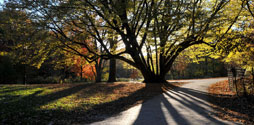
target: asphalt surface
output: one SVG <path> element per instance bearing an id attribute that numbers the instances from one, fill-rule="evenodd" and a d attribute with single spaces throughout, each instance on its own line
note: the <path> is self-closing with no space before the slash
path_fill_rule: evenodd
<path id="1" fill-rule="evenodd" d="M 188 83 L 179 88 L 174 89 L 155 97 L 152 99 L 142 104 L 133 107 L 119 114 L 99 122 L 92 123 L 92 125 L 133 125 L 131 124 L 140 125 L 168 125 L 166 124 L 175 125 L 211 125 L 236 124 L 231 122 L 220 120 L 212 116 L 211 117 L 212 109 L 207 100 L 208 98 L 207 93 L 207 89 L 210 85 L 219 81 L 225 80 L 228 78 L 215 78 L 211 79 L 207 79 L 185 80 L 178 80 L 178 82 L 188 82 Z"/>

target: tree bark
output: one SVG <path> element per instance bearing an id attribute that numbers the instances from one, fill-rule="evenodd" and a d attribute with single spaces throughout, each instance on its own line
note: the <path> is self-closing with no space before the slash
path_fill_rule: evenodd
<path id="1" fill-rule="evenodd" d="M 101 77 L 102 73 L 101 75 L 101 69 L 97 69 L 99 70 L 96 70 L 97 74 L 96 78 L 96 82 L 101 82 Z"/>
<path id="2" fill-rule="evenodd" d="M 115 58 L 111 58 L 110 61 L 109 73 L 108 82 L 116 82 L 116 59 Z M 114 53 L 115 49 L 114 46 L 116 45 L 117 41 L 115 41 L 114 34 L 115 33 L 110 31 L 109 34 L 113 35 L 111 36 L 113 37 L 109 39 L 110 47 L 112 53 Z"/>
<path id="3" fill-rule="evenodd" d="M 252 90 L 254 93 L 254 67 L 252 67 Z"/>
<path id="4" fill-rule="evenodd" d="M 208 58 L 209 57 L 205 56 L 205 77 L 208 77 Z"/>
<path id="5" fill-rule="evenodd" d="M 109 75 L 108 82 L 116 82 L 116 59 L 112 58 L 111 60 L 110 58 L 110 64 Z"/>
<path id="6" fill-rule="evenodd" d="M 101 77 L 102 73 L 101 74 L 102 69 L 102 61 L 104 60 L 100 59 L 97 63 L 96 61 L 95 67 L 96 71 L 96 76 L 95 80 L 96 78 L 96 83 L 99 82 L 101 82 L 102 75 Z"/>
<path id="7" fill-rule="evenodd" d="M 142 73 L 144 78 L 144 81 L 143 82 L 147 84 L 154 84 L 163 83 L 167 83 L 166 79 L 165 78 L 166 75 L 152 75 L 149 73 Z"/>
<path id="8" fill-rule="evenodd" d="M 83 68 L 81 64 L 80 67 L 80 71 L 81 69 L 80 74 L 80 81 L 82 81 L 83 77 L 82 78 L 83 74 Z"/>
<path id="9" fill-rule="evenodd" d="M 26 65 L 24 63 L 24 65 L 23 69 L 24 67 L 23 72 L 23 84 L 25 84 L 26 86 L 27 80 L 27 76 L 26 69 Z"/>

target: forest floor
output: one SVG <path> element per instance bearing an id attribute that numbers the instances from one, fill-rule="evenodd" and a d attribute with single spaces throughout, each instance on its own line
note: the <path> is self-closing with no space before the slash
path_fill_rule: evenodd
<path id="1" fill-rule="evenodd" d="M 254 104 L 247 101 L 247 98 L 243 97 L 240 97 L 236 96 L 236 93 L 231 91 L 229 88 L 228 82 L 229 81 L 225 80 L 212 85 L 208 88 L 208 91 L 210 94 L 211 95 L 209 101 L 211 102 L 213 109 L 217 112 L 213 115 L 222 119 L 231 121 L 238 122 L 242 124 L 254 124 Z"/>
<path id="2" fill-rule="evenodd" d="M 111 116 L 143 102 L 151 98 L 164 92 L 161 85 L 156 84 L 150 85 L 139 83 L 117 82 L 115 83 L 107 83 L 85 84 L 49 84 L 27 85 L 0 85 L 0 124 L 65 124 L 88 123 L 104 119 L 106 117 Z M 166 87 L 170 89 L 181 85 L 184 83 L 173 83 Z"/>

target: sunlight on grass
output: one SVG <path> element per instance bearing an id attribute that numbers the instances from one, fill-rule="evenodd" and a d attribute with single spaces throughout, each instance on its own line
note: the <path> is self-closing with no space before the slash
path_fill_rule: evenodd
<path id="1" fill-rule="evenodd" d="M 59 109 L 68 111 L 77 109 L 88 110 L 92 108 L 94 106 L 103 103 L 109 102 L 116 99 L 118 95 L 114 93 L 115 94 L 106 94 L 102 92 L 98 92 L 94 91 L 94 94 L 91 95 L 91 92 L 84 90 L 83 91 L 67 96 L 44 105 L 40 106 L 39 110 L 55 110 Z M 52 92 L 52 90 L 50 90 L 46 89 L 47 93 Z M 43 93 L 45 93 L 44 91 Z"/>
<path id="2" fill-rule="evenodd" d="M 1 100 L 0 104 L 3 103 L 7 103 L 14 102 L 18 101 L 18 100 L 30 95 L 31 95 L 38 91 L 43 91 L 43 88 L 37 87 L 28 87 L 21 85 L 19 86 L 2 86 L 0 89 L 0 102 Z"/>
<path id="3" fill-rule="evenodd" d="M 81 84 L 48 84 L 26 85 L 0 85 L 0 123 L 7 124 L 48 124 L 52 122 L 56 124 L 90 123 L 100 119 L 99 115 L 105 116 L 112 115 L 118 113 L 127 109 L 135 105 L 142 103 L 147 100 L 154 96 L 162 93 L 162 85 L 148 85 L 139 83 L 117 82 L 115 83 Z"/>
<path id="4" fill-rule="evenodd" d="M 55 84 L 47 85 L 43 84 L 39 85 L 0 85 L 0 122 L 5 123 L 20 123 L 18 122 L 27 123 L 46 123 L 46 125 L 51 118 L 52 120 L 52 116 L 60 123 L 66 123 L 62 121 L 64 121 L 67 119 L 75 119 L 77 115 L 87 113 L 85 112 L 89 110 L 93 110 L 94 106 L 103 104 L 111 102 L 123 97 L 126 97 L 138 90 L 143 88 L 146 86 L 143 84 L 124 83 L 116 83 L 112 84 L 67 84 L 63 85 Z"/>

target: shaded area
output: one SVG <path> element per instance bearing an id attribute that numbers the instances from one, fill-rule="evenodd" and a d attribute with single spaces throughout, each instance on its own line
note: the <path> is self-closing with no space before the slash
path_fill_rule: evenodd
<path id="1" fill-rule="evenodd" d="M 120 98 L 117 100 L 108 103 L 100 104 L 102 105 L 97 105 L 91 110 L 89 110 L 86 112 L 81 116 L 78 117 L 84 117 L 76 121 L 76 122 L 89 123 L 103 120 L 117 114 L 123 111 L 128 109 L 133 106 L 144 102 L 148 100 L 157 95 L 161 94 L 163 91 L 161 88 L 162 85 L 158 84 L 152 84 L 150 85 L 146 85 L 146 87 L 139 90 L 126 97 Z M 80 120 L 82 121 L 79 121 Z"/>
<path id="2" fill-rule="evenodd" d="M 40 107 L 68 96 L 72 95 L 81 91 L 83 91 L 88 92 L 83 95 L 90 98 L 92 96 L 103 90 L 108 90 L 103 94 L 107 94 L 107 92 L 113 91 L 122 87 L 125 85 L 121 84 L 113 86 L 109 86 L 93 84 L 80 84 L 78 85 L 72 85 L 56 92 L 51 93 L 47 94 L 43 94 L 44 90 L 36 90 L 30 94 L 26 96 L 16 95 L 4 95 L 0 96 L 0 123 L 5 124 L 34 123 L 47 123 L 55 119 L 55 120 L 59 119 L 61 122 L 61 119 L 65 119 L 69 117 L 71 119 L 75 113 L 80 113 L 75 111 L 69 110 L 71 111 L 66 111 L 65 109 L 61 109 L 41 110 Z M 8 92 L 10 92 L 20 90 L 28 90 L 34 88 L 33 86 L 29 88 L 8 89 Z M 50 86 L 47 88 L 54 89 L 59 87 L 61 86 Z M 78 97 L 81 98 L 86 98 L 84 97 Z M 7 91 L 4 90 L 4 92 L 7 92 Z"/>
<path id="3" fill-rule="evenodd" d="M 1 123 L 6 124 L 33 123 L 40 122 L 39 118 L 43 120 L 50 120 L 51 114 L 52 116 L 54 112 L 44 112 L 38 111 L 38 108 L 43 105 L 54 101 L 67 96 L 75 93 L 89 86 L 87 85 L 78 85 L 73 87 L 72 87 L 53 93 L 52 93 L 45 95 L 39 95 L 44 91 L 42 90 L 38 90 L 33 93 L 23 97 L 21 96 L 12 96 L 6 97 L 5 95 L 5 98 L 1 100 L 0 104 L 1 110 L 0 108 L 1 114 Z"/>
<path id="4" fill-rule="evenodd" d="M 151 101 L 151 102 L 155 102 L 157 103 L 152 105 L 144 103 L 139 114 L 139 115 L 134 123 L 135 124 L 189 124 L 193 123 L 200 124 L 206 124 L 208 120 L 209 121 L 210 121 L 214 124 L 225 124 L 225 123 L 218 120 L 211 116 L 211 111 L 206 108 L 211 106 L 206 102 L 206 101 L 210 95 L 208 95 L 208 93 L 187 88 L 180 88 L 182 87 L 171 90 L 169 90 L 162 95 L 158 97 L 159 98 L 155 101 Z M 203 117 L 195 117 L 194 118 L 195 114 L 198 114 Z M 169 84 L 168 84 L 167 86 L 173 86 Z"/>
<path id="5" fill-rule="evenodd" d="M 205 108 L 211 105 L 205 101 L 209 98 L 216 99 L 228 99 L 227 95 L 224 96 L 210 95 L 208 93 L 188 88 L 176 88 L 179 87 L 172 84 L 164 84 L 162 90 L 160 85 L 149 85 L 125 96 L 106 103 L 95 104 L 88 110 L 83 109 L 83 106 L 90 104 L 85 104 L 74 109 L 68 110 L 59 108 L 53 109 L 38 109 L 41 106 L 65 97 L 79 92 L 81 93 L 78 98 L 86 98 L 92 95 L 85 95 L 85 91 L 82 89 L 90 89 L 90 91 L 94 90 L 92 94 L 96 94 L 97 91 L 102 91 L 105 89 L 102 84 L 99 88 L 97 84 L 91 84 L 89 85 L 76 85 L 60 91 L 44 95 L 42 95 L 43 91 L 41 90 L 36 91 L 28 96 L 22 97 L 15 97 L 6 104 L 4 100 L 0 100 L 0 110 L 1 116 L 0 123 L 3 124 L 39 124 L 46 124 L 50 123 L 59 124 L 90 123 L 97 121 L 100 121 L 115 115 L 137 104 L 143 103 L 140 111 L 134 123 L 135 124 L 153 124 L 153 120 L 151 119 L 159 119 L 155 124 L 172 124 L 168 121 L 178 124 L 189 124 L 191 119 L 197 123 L 201 123 L 205 121 L 204 119 L 208 119 L 217 124 L 224 124 L 210 115 L 213 113 Z M 109 91 L 105 92 L 105 94 L 110 94 L 110 91 L 118 91 L 118 90 L 125 86 L 120 84 L 115 86 L 106 87 Z M 169 91 L 162 95 L 156 96 L 155 100 L 157 99 L 156 103 L 151 106 L 147 105 L 150 101 L 144 102 L 149 99 L 163 92 L 164 91 Z M 197 120 L 190 115 L 187 117 L 183 114 L 188 112 L 194 114 L 198 114 L 202 116 L 201 118 L 196 118 Z M 179 103 L 179 105 L 175 105 L 172 101 Z M 13 112 L 7 112 L 14 107 Z M 214 105 L 223 106 L 212 102 Z M 156 114 L 152 112 L 156 110 Z M 229 109 L 235 111 L 235 109 Z M 148 113 L 147 110 L 151 110 Z"/>
<path id="6" fill-rule="evenodd" d="M 249 98 L 244 96 L 245 95 L 237 96 L 236 97 L 236 92 L 232 92 L 227 81 L 221 81 L 223 82 L 219 82 L 209 87 L 209 93 L 214 96 L 209 97 L 209 101 L 214 105 L 212 105 L 215 110 L 218 111 L 214 114 L 217 116 L 223 119 L 234 121 L 246 124 L 254 124 L 254 104 Z"/>
<path id="7" fill-rule="evenodd" d="M 140 111 L 138 116 L 134 124 L 138 125 L 143 124 L 158 124 L 165 125 L 170 123 L 167 123 L 167 120 L 165 115 L 165 111 L 162 110 L 162 104 L 165 107 L 170 116 L 173 116 L 173 118 L 172 120 L 176 121 L 178 123 L 185 121 L 187 125 L 188 121 L 184 118 L 179 113 L 165 97 L 164 96 L 158 101 L 153 101 L 156 102 L 156 103 L 152 105 L 150 104 L 143 104 Z M 153 119 L 157 118 L 156 119 L 156 120 Z"/>
<path id="8" fill-rule="evenodd" d="M 132 106 L 143 102 L 143 101 L 161 93 L 162 93 L 161 86 L 159 85 L 150 85 L 142 88 L 143 84 L 134 84 L 129 87 L 130 83 L 128 84 L 85 84 L 73 85 L 66 88 L 53 93 L 45 94 L 44 90 L 37 90 L 30 94 L 26 96 L 6 96 L 0 97 L 0 123 L 3 124 L 40 124 L 46 124 L 50 123 L 59 124 L 84 123 L 82 122 L 89 123 L 95 121 L 101 120 L 107 117 L 111 116 L 127 109 Z M 41 109 L 40 107 L 50 103 L 71 95 L 76 94 L 74 93 L 79 93 L 77 97 L 78 98 L 88 99 L 90 97 L 97 94 L 112 95 L 110 94 L 118 93 L 119 99 L 114 99 L 112 96 L 112 101 L 105 103 L 94 104 L 84 103 L 74 109 L 63 109 L 59 108 L 49 109 Z M 8 89 L 8 92 L 11 92 L 17 90 L 27 90 L 25 89 L 19 88 L 17 89 Z M 57 88 L 60 86 L 47 86 L 51 89 Z M 75 104 L 75 99 L 70 102 Z M 121 90 L 123 89 L 131 89 L 129 90 Z M 92 107 L 88 109 L 84 107 Z M 132 86 L 137 87 L 132 89 Z M 132 92 L 138 89 L 138 91 Z"/>

